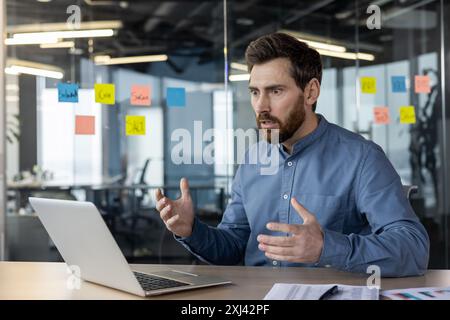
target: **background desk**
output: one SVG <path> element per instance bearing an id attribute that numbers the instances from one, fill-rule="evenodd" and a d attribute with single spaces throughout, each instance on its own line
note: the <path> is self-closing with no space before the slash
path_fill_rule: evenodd
<path id="1" fill-rule="evenodd" d="M 232 300 L 257 300 L 262 299 L 275 282 L 306 283 L 315 284 L 336 283 L 354 285 L 365 285 L 367 276 L 342 272 L 331 269 L 280 268 L 260 267 L 236 267 L 185 265 L 169 266 L 180 270 L 220 276 L 231 280 L 233 284 L 229 285 L 193 290 L 160 296 L 148 299 L 175 299 Z M 62 263 L 54 263 L 0 262 L 0 299 L 140 299 L 140 297 L 98 285 L 83 281 L 80 290 L 70 290 L 66 288 L 67 276 L 66 265 Z M 429 270 L 425 276 L 393 279 L 383 278 L 381 282 L 382 289 L 392 289 L 412 287 L 450 286 L 450 270 Z M 146 271 L 146 265 L 134 265 L 133 268 L 137 270 Z"/>
<path id="2" fill-rule="evenodd" d="M 8 185 L 8 198 L 6 222 L 8 250 L 10 254 L 9 259 L 16 261 L 49 261 L 56 262 L 63 261 L 51 242 L 47 232 L 33 211 L 28 200 L 29 196 L 70 200 L 85 200 L 93 202 L 100 211 L 108 227 L 129 263 L 149 263 L 190 264 L 197 259 L 178 243 L 164 225 L 155 207 L 154 191 L 158 188 L 163 189 L 165 194 L 173 198 L 179 198 L 179 185 L 172 185 L 156 186 L 136 184 L 131 185 L 117 184 L 88 185 L 76 184 L 72 185 L 40 184 L 30 184 L 17 183 Z M 226 201 L 224 188 L 197 184 L 190 186 L 196 214 L 203 222 L 215 226 L 220 222 Z"/>

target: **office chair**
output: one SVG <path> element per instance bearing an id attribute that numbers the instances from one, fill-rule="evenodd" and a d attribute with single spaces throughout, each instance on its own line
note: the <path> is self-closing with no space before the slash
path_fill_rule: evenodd
<path id="1" fill-rule="evenodd" d="M 418 194 L 419 189 L 418 186 L 414 185 L 403 185 L 403 191 L 417 217 L 424 223 L 424 219 L 427 219 L 423 216 L 423 212 L 425 212 L 424 202 L 419 199 L 415 198 L 413 200 L 413 195 Z"/>
<path id="2" fill-rule="evenodd" d="M 138 258 L 134 255 L 137 249 L 143 249 L 140 251 L 147 251 L 145 247 L 145 240 L 155 233 L 149 231 L 161 229 L 159 217 L 155 208 L 151 207 L 144 207 L 143 202 L 148 191 L 148 188 L 138 188 L 136 189 L 131 189 L 132 195 L 128 195 L 129 205 L 127 209 L 122 212 L 120 216 L 121 228 L 119 231 L 120 235 L 125 237 L 130 247 L 131 256 L 127 257 L 129 259 Z M 139 171 L 139 176 L 133 182 L 131 186 L 143 186 L 147 185 L 145 178 L 151 159 L 147 159 L 142 167 Z M 142 248 L 138 248 L 140 244 Z"/>
<path id="3" fill-rule="evenodd" d="M 143 169 L 142 167 L 141 173 L 139 179 L 135 182 L 139 185 L 147 185 L 147 183 L 145 181 L 145 177 L 150 161 L 150 159 L 147 159 L 144 164 Z M 146 189 L 137 189 L 136 192 L 137 190 L 140 194 L 137 196 L 135 195 L 137 207 L 139 211 L 140 206 L 141 208 L 142 202 L 148 190 Z"/>
<path id="4" fill-rule="evenodd" d="M 123 220 L 132 216 L 136 209 L 140 207 L 145 195 L 146 189 L 133 189 L 133 186 L 138 185 L 145 185 L 145 177 L 150 160 L 151 159 L 147 159 L 144 164 L 143 168 L 139 170 L 139 177 L 134 179 L 127 184 L 127 176 L 122 176 L 121 179 L 112 184 L 119 187 L 113 196 L 112 194 L 106 199 L 107 205 L 100 207 L 105 211 L 110 211 L 109 214 L 116 218 Z M 136 191 L 140 194 L 136 196 Z M 131 189 L 127 188 L 131 186 Z M 133 194 L 130 196 L 130 192 Z"/>
<path id="5" fill-rule="evenodd" d="M 410 202 L 411 204 L 412 196 L 413 195 L 418 193 L 418 186 L 412 185 L 403 185 L 403 191 L 405 195 Z"/>

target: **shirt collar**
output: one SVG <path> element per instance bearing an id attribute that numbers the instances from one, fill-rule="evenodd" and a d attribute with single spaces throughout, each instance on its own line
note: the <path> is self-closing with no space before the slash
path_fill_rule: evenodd
<path id="1" fill-rule="evenodd" d="M 318 124 L 317 128 L 306 136 L 302 138 L 293 145 L 293 151 L 291 155 L 288 154 L 284 149 L 283 145 L 279 143 L 279 148 L 281 153 L 286 156 L 288 157 L 293 156 L 300 152 L 306 148 L 320 138 L 326 130 L 328 126 L 328 122 L 323 115 L 319 114 L 317 114 L 318 120 Z"/>

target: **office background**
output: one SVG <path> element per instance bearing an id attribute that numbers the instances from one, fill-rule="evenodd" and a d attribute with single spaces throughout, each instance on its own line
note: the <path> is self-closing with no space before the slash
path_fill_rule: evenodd
<path id="1" fill-rule="evenodd" d="M 186 176 L 191 184 L 197 214 L 212 226 L 218 223 L 228 200 L 231 182 L 237 167 L 236 162 L 241 149 L 227 130 L 224 139 L 214 139 L 214 163 L 176 164 L 171 153 L 178 144 L 172 140 L 173 133 L 182 128 L 195 137 L 195 123 L 201 120 L 202 130 L 256 129 L 248 91 L 244 55 L 247 44 L 261 35 L 282 30 L 308 42 L 321 50 L 324 67 L 322 89 L 317 111 L 329 121 L 361 134 L 381 145 L 406 185 L 415 185 L 419 190 L 410 199 L 415 210 L 431 237 L 430 269 L 444 269 L 449 267 L 449 201 L 450 189 L 448 99 L 449 28 L 450 4 L 443 0 L 313 1 L 272 1 L 256 0 L 234 1 L 189 1 L 2 0 L 2 28 L 6 43 L 2 45 L 0 85 L 0 161 L 0 207 L 1 259 L 20 261 L 62 261 L 57 251 L 26 200 L 31 195 L 36 196 L 93 201 L 98 207 L 129 262 L 200 264 L 198 260 L 183 249 L 164 228 L 155 210 L 154 189 L 161 186 L 168 196 L 178 197 L 178 179 Z M 53 43 L 39 34 L 21 38 L 20 34 L 35 32 L 75 31 L 67 28 L 67 20 L 78 31 L 89 30 L 88 34 L 68 35 Z M 115 84 L 115 104 L 95 102 L 95 84 Z M 150 87 L 151 105 L 140 106 L 130 101 L 133 84 Z M 145 135 L 127 135 L 126 115 L 145 116 Z M 59 102 L 59 83 L 78 85 L 78 102 Z M 76 116 L 94 116 L 95 134 L 76 134 Z M 381 30 L 367 27 L 369 5 L 377 5 L 381 10 Z M 208 141 L 194 141 L 184 156 L 194 161 L 208 145 Z M 414 106 L 416 124 L 403 123 L 399 109 L 405 106 Z M 388 107 L 390 120 L 388 124 L 375 123 L 374 107 Z M 428 76 L 430 92 L 421 93 L 416 86 L 416 75 Z M 165 61 L 132 63 L 114 58 L 143 57 L 156 60 L 155 55 Z M 170 90 L 184 88 L 184 102 L 172 104 Z M 367 93 L 361 78 L 376 78 L 376 92 Z M 392 77 L 403 77 L 404 86 L 397 87 Z M 111 31 L 95 38 L 94 33 L 105 29 Z M 78 12 L 80 16 L 79 26 L 75 18 Z"/>

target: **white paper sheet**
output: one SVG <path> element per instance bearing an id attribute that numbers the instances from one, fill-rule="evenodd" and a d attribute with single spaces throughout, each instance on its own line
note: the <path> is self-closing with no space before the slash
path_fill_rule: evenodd
<path id="1" fill-rule="evenodd" d="M 329 300 L 379 300 L 379 290 L 375 288 L 371 289 L 365 286 L 352 286 L 335 284 L 319 285 L 298 284 L 276 283 L 267 294 L 263 300 L 317 300 L 329 289 L 335 285 L 338 285 L 338 291 L 336 294 L 329 298 Z"/>

